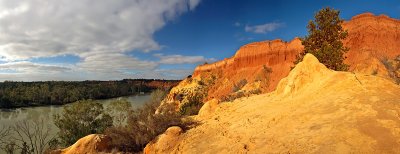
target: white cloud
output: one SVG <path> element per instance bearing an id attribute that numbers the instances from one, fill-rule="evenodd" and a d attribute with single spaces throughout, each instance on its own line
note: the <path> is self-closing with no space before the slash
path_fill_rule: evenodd
<path id="1" fill-rule="evenodd" d="M 268 32 L 271 32 L 283 26 L 284 25 L 283 23 L 273 22 L 272 23 L 268 23 L 260 25 L 256 25 L 252 26 L 246 25 L 245 27 L 245 31 L 247 32 L 251 32 L 260 34 L 264 34 Z"/>
<path id="2" fill-rule="evenodd" d="M 164 64 L 180 64 L 195 63 L 212 62 L 216 60 L 213 57 L 208 59 L 201 56 L 193 56 L 171 55 L 155 54 L 156 57 L 162 57 L 165 59 L 158 61 L 145 61 L 119 53 L 104 53 L 86 57 L 76 64 L 51 64 L 53 65 L 38 63 L 33 63 L 28 61 L 6 62 L 0 65 L 0 81 L 8 80 L 21 81 L 33 81 L 56 80 L 118 80 L 126 78 L 148 78 L 171 79 L 182 79 L 193 72 L 193 69 L 159 69 L 158 66 Z"/>
<path id="3" fill-rule="evenodd" d="M 115 72 L 123 72 L 131 70 L 151 70 L 155 69 L 158 64 L 156 62 L 148 61 L 143 61 L 133 57 L 118 53 L 104 53 L 102 54 L 98 54 L 84 58 L 81 62 L 77 64 L 77 68 L 83 71 L 96 72 L 110 73 Z"/>
<path id="4" fill-rule="evenodd" d="M 147 51 L 156 50 L 161 47 L 153 38 L 153 34 L 165 25 L 167 21 L 173 19 L 179 15 L 187 11 L 192 10 L 199 4 L 200 0 L 0 0 L 0 57 L 4 57 L 9 60 L 22 60 L 34 57 L 44 57 L 67 54 L 71 54 L 83 57 L 92 54 L 108 52 L 123 52 L 133 50 L 140 50 Z"/>
<path id="5" fill-rule="evenodd" d="M 189 0 L 189 6 L 190 10 L 194 10 L 196 7 L 200 2 L 200 0 Z"/>
<path id="6" fill-rule="evenodd" d="M 52 65 L 42 64 L 34 63 L 27 61 L 20 61 L 18 62 L 11 62 L 0 64 L 0 71 L 8 70 L 15 71 L 19 73 L 37 73 L 41 72 L 46 73 L 59 73 L 68 71 L 72 70 L 70 68 L 62 66 Z"/>
<path id="7" fill-rule="evenodd" d="M 235 21 L 234 26 L 239 27 L 241 26 L 241 23 L 240 22 L 236 22 Z"/>
<path id="8" fill-rule="evenodd" d="M 163 47 L 153 39 L 153 34 L 164 26 L 169 21 L 188 11 L 194 10 L 199 4 L 201 0 L 0 0 L 0 81 L 5 80 L 79 80 L 96 79 L 103 80 L 142 77 L 161 78 L 166 76 L 166 70 L 158 70 L 159 62 L 141 60 L 127 55 L 126 51 L 140 50 L 146 52 L 159 49 Z M 61 55 L 76 55 L 82 60 L 76 64 L 66 66 L 31 63 L 28 59 L 40 57 L 53 57 Z M 143 74 L 132 74 L 132 72 L 140 72 Z M 181 61 L 180 65 L 188 61 Z M 169 71 L 175 72 L 179 75 L 179 71 Z M 166 64 L 170 60 L 164 60 Z M 176 55 L 166 57 L 172 58 Z"/>
<path id="9" fill-rule="evenodd" d="M 153 55 L 159 58 L 160 58 L 159 64 L 191 64 L 198 63 L 209 62 L 213 62 L 217 60 L 213 58 L 210 58 L 208 59 L 202 56 L 192 56 L 174 55 L 167 55 L 159 54 L 155 54 Z"/>
<path id="10" fill-rule="evenodd" d="M 138 69 L 135 67 L 140 67 L 140 64 L 136 65 L 132 62 L 123 63 L 123 65 L 119 64 L 117 65 L 123 69 L 115 70 L 109 70 L 110 67 L 101 62 L 95 63 L 81 63 L 78 65 L 85 65 L 85 67 L 78 67 L 74 65 L 66 66 L 51 65 L 34 63 L 29 62 L 25 61 L 19 62 L 9 62 L 11 63 L 0 64 L 0 81 L 10 80 L 15 81 L 35 81 L 58 80 L 73 80 L 77 81 L 88 80 L 119 80 L 129 78 L 146 78 L 169 79 L 182 79 L 191 74 L 192 74 L 193 70 L 191 69 L 144 69 L 149 68 L 147 64 L 144 68 Z M 104 69 L 97 69 L 100 67 L 104 67 Z M 133 63 L 133 67 L 129 66 Z M 95 65 L 99 65 L 98 67 L 94 67 Z M 129 67 L 133 68 L 129 71 Z"/>

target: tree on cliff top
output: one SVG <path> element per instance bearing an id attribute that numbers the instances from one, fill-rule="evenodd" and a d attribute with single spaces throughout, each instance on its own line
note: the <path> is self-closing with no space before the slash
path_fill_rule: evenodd
<path id="1" fill-rule="evenodd" d="M 331 69 L 339 71 L 344 71 L 348 70 L 348 65 L 344 64 L 343 61 L 344 59 L 343 54 L 347 52 L 348 48 L 344 47 L 342 41 L 344 39 L 347 37 L 347 31 L 344 30 L 341 25 L 345 21 L 339 17 L 340 11 L 328 7 L 322 9 L 315 14 L 315 20 L 309 22 L 307 27 L 309 35 L 301 39 L 304 46 L 304 53 L 300 55 L 298 60 L 296 63 L 302 60 L 303 56 L 307 53 L 310 53 L 317 57 L 319 61 Z"/>

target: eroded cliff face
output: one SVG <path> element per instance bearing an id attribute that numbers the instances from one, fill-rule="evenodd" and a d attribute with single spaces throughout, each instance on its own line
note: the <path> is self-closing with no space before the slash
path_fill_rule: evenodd
<path id="1" fill-rule="evenodd" d="M 176 104 L 177 109 L 190 98 L 197 95 L 202 95 L 204 101 L 215 99 L 222 101 L 233 99 L 238 95 L 246 95 L 264 93 L 274 90 L 279 80 L 286 76 L 292 67 L 297 55 L 303 50 L 300 39 L 296 38 L 288 43 L 281 40 L 265 41 L 252 43 L 242 46 L 233 57 L 217 62 L 211 64 L 207 64 L 196 67 L 194 71 L 193 76 L 184 80 L 177 86 L 172 89 L 170 93 L 164 101 L 163 104 L 172 103 Z"/>
<path id="2" fill-rule="evenodd" d="M 384 66 L 381 61 L 385 59 L 391 60 L 395 59 L 400 53 L 400 20 L 391 18 L 385 15 L 380 15 L 376 16 L 371 13 L 365 13 L 353 17 L 350 21 L 348 21 L 343 24 L 343 28 L 348 31 L 348 36 L 343 42 L 346 47 L 349 47 L 349 51 L 346 55 L 347 59 L 344 62 L 350 65 L 350 71 L 360 72 L 368 74 L 374 73 L 374 72 L 384 76 L 388 74 Z"/>
<path id="3" fill-rule="evenodd" d="M 281 40 L 265 41 L 252 43 L 242 46 L 236 53 L 232 58 L 226 59 L 222 61 L 217 62 L 213 64 L 208 64 L 197 67 L 194 71 L 193 77 L 197 77 L 206 74 L 213 73 L 218 74 L 220 78 L 224 78 L 230 81 L 229 85 L 235 84 L 241 80 L 245 79 L 249 83 L 253 82 L 257 79 L 258 75 L 262 73 L 264 67 L 270 68 L 272 72 L 271 72 L 269 81 L 269 85 L 266 85 L 262 90 L 270 91 L 274 89 L 277 83 L 281 78 L 285 77 L 290 70 L 296 57 L 303 49 L 301 42 L 298 38 L 296 38 L 289 42 L 285 42 Z M 217 88 L 213 91 L 226 94 L 226 92 L 232 92 L 230 91 L 226 91 L 219 88 Z M 214 87 L 222 87 L 217 85 Z"/>
<path id="4" fill-rule="evenodd" d="M 281 40 L 265 41 L 252 43 L 242 46 L 233 57 L 210 64 L 201 65 L 194 70 L 193 79 L 199 81 L 210 78 L 212 74 L 216 80 L 212 84 L 206 85 L 208 93 L 205 101 L 215 98 L 221 99 L 235 92 L 235 87 L 243 80 L 247 80 L 246 84 L 262 93 L 273 91 L 280 80 L 288 75 L 298 54 L 304 51 L 300 39 L 296 38 L 289 42 L 285 42 Z M 344 62 L 350 66 L 349 71 L 354 72 L 368 74 L 372 74 L 385 77 L 392 77 L 384 61 L 393 61 L 400 53 L 400 20 L 383 15 L 376 16 L 370 13 L 364 13 L 354 17 L 349 21 L 344 22 L 342 27 L 348 31 L 348 37 L 343 41 L 344 45 L 350 49 L 345 55 L 347 58 Z M 266 68 L 271 71 L 265 71 Z M 178 89 L 183 87 L 178 86 Z"/>

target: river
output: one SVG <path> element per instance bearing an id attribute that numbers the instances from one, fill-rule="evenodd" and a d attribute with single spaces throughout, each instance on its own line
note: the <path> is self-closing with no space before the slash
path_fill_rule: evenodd
<path id="1" fill-rule="evenodd" d="M 58 128 L 54 125 L 53 118 L 53 114 L 57 114 L 62 112 L 63 106 L 61 105 L 57 105 L 59 106 L 50 106 L 30 107 L 26 107 L 15 109 L 0 109 L 0 130 L 4 127 L 12 126 L 13 125 L 17 122 L 26 120 L 31 121 L 33 120 L 44 119 L 44 122 L 50 127 L 50 131 L 49 132 L 51 136 L 55 136 L 58 131 Z M 130 96 L 117 98 L 100 100 L 95 100 L 103 104 L 104 108 L 105 107 L 113 101 L 119 99 L 127 99 L 131 104 L 133 108 L 137 108 L 142 106 L 150 97 L 150 95 L 138 95 L 134 96 Z M 0 153 L 2 152 L 0 149 Z"/>

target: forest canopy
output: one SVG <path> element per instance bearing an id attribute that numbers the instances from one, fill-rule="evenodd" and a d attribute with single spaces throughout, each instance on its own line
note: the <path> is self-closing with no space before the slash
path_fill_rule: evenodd
<path id="1" fill-rule="evenodd" d="M 144 79 L 123 79 L 125 80 L 113 81 L 56 81 L 34 82 L 16 82 L 10 81 L 0 82 L 0 108 L 11 108 L 27 106 L 52 105 L 60 105 L 87 99 L 104 99 L 137 94 L 140 92 L 149 92 L 153 90 L 161 88 L 168 89 L 176 85 L 180 81 L 176 80 L 166 80 Z"/>

